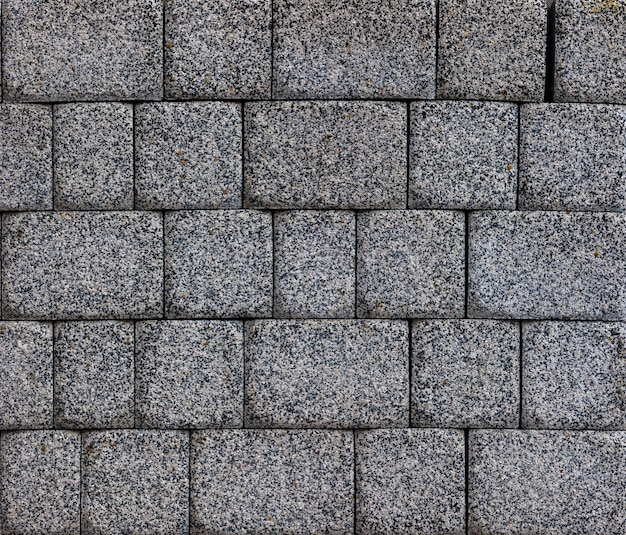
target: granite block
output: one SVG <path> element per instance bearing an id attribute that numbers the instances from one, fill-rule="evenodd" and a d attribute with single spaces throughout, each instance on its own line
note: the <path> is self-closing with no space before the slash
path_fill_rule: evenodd
<path id="1" fill-rule="evenodd" d="M 247 427 L 329 428 L 406 427 L 409 422 L 409 378 L 408 323 L 398 321 L 333 320 L 266 320 L 247 323 L 245 339 L 246 348 L 245 421 Z"/>
<path id="2" fill-rule="evenodd" d="M 270 213 L 245 210 L 216 211 L 196 211 L 169 213 L 165 217 L 165 286 L 166 316 L 170 318 L 210 317 L 229 318 L 270 316 L 272 308 L 272 272 L 273 268 L 272 217 Z"/>
<path id="3" fill-rule="evenodd" d="M 463 213 L 448 211 L 376 211 L 357 214 L 357 317 L 462 317 L 464 313 L 465 285 L 465 221 Z"/>
<path id="4" fill-rule="evenodd" d="M 83 429 L 132 427 L 134 422 L 134 325 L 130 322 L 110 321 L 59 322 L 55 326 L 54 346 L 55 350 L 55 425 L 62 428 Z"/>
<path id="5" fill-rule="evenodd" d="M 82 535 L 93 535 L 107 533 L 131 533 L 135 535 L 182 535 L 188 533 L 188 509 L 189 487 L 188 475 L 189 457 L 189 436 L 187 432 L 162 430 L 115 430 L 86 432 L 82 436 L 82 500 L 81 531 Z"/>
<path id="6" fill-rule="evenodd" d="M 51 428 L 53 423 L 53 333 L 51 324 L 34 322 L 13 322 L 1 321 L 0 326 L 0 396 L 0 429 L 18 429 Z"/>
<path id="7" fill-rule="evenodd" d="M 548 103 L 523 105 L 520 110 L 520 171 L 519 208 L 531 210 L 576 210 L 597 211 L 624 210 L 626 206 L 626 106 Z"/>
<path id="8" fill-rule="evenodd" d="M 72 431 L 48 431 L 40 430 L 3 433 L 0 439 L 0 529 L 3 535 L 75 534 L 80 532 L 80 434 Z"/>
<path id="9" fill-rule="evenodd" d="M 398 102 L 370 102 L 324 101 L 320 102 L 263 102 L 247 104 L 244 109 L 244 205 L 253 208 L 406 208 L 406 104 Z"/>
<path id="10" fill-rule="evenodd" d="M 131 104 L 115 103 L 71 103 L 54 106 L 54 203 L 56 209 L 67 210 L 129 210 L 133 208 L 134 169 L 133 164 L 133 108 Z"/>
<path id="11" fill-rule="evenodd" d="M 278 0 L 274 5 L 274 74 L 275 92 L 279 98 L 434 98 L 436 71 L 436 9 L 434 0 L 424 0 L 380 2 L 376 0 Z"/>
<path id="12" fill-rule="evenodd" d="M 519 427 L 520 382 L 519 327 L 518 322 L 486 320 L 461 320 L 421 320 L 413 323 L 412 336 L 412 424 L 417 427 L 489 428 L 505 427 Z"/>
<path id="13" fill-rule="evenodd" d="M 5 99 L 23 101 L 126 100 L 156 100 L 162 97 L 162 0 L 123 0 L 88 2 L 73 0 L 44 1 L 40 0 L 4 0 L 3 5 L 3 73 Z"/>
<path id="14" fill-rule="evenodd" d="M 480 212 L 469 215 L 468 284 L 468 316 L 475 317 L 534 319 L 567 319 L 614 320 L 626 317 L 626 215 L 617 213 L 537 212 Z"/>
<path id="15" fill-rule="evenodd" d="M 7 319 L 19 318 L 34 319 L 115 319 L 157 317 L 161 315 L 163 290 L 162 216 L 157 212 L 34 212 L 24 213 L 4 214 L 2 225 L 2 293 L 3 317 Z"/>
<path id="16" fill-rule="evenodd" d="M 175 428 L 243 427 L 243 323 L 235 321 L 148 321 L 137 323 L 136 376 L 136 424 L 141 427 Z"/>
<path id="17" fill-rule="evenodd" d="M 44 210 L 52 208 L 52 113 L 50 107 L 40 105 L 0 104 L 0 211 L 19 210 Z"/>
<path id="18" fill-rule="evenodd" d="M 441 533 L 463 535 L 465 530 L 465 443 L 463 430 L 441 429 L 390 429 L 357 432 L 355 438 L 356 524 L 359 535 L 413 533 L 428 534 Z"/>
<path id="19" fill-rule="evenodd" d="M 469 431 L 469 471 L 468 475 L 469 511 L 469 533 L 473 535 L 489 533 L 557 533 L 580 534 L 585 533 L 620 534 L 626 530 L 626 480 L 623 476 L 626 466 L 626 433 L 619 432 L 496 430 Z"/>
<path id="20" fill-rule="evenodd" d="M 543 101 L 544 93 L 547 22 L 547 8 L 545 0 L 513 0 L 504 2 L 473 0 L 441 0 L 439 7 L 437 98 L 521 101 Z"/>
<path id="21" fill-rule="evenodd" d="M 515 209 L 517 188 L 517 152 L 518 110 L 516 104 L 489 102 L 463 101 L 424 101 L 411 103 L 409 195 L 409 207 L 423 209 Z"/>
<path id="22" fill-rule="evenodd" d="M 522 426 L 528 428 L 574 429 L 613 429 L 626 430 L 626 323 L 582 322 L 528 322 L 523 324 L 522 385 Z"/>
<path id="23" fill-rule="evenodd" d="M 136 107 L 136 206 L 142 209 L 191 209 L 214 208 L 240 208 L 242 203 L 241 118 L 241 108 L 239 104 L 219 102 L 204 102 L 182 103 L 167 102 L 141 104 Z"/>
<path id="24" fill-rule="evenodd" d="M 282 318 L 321 318 L 354 317 L 355 288 L 356 220 L 354 212 L 332 211 L 290 211 L 275 213 L 274 220 L 275 264 L 274 269 L 274 316 Z"/>
<path id="25" fill-rule="evenodd" d="M 353 436 L 351 432 L 310 430 L 208 430 L 193 433 L 191 437 L 190 458 L 190 476 L 191 498 L 190 511 L 191 533 L 195 535 L 219 533 L 249 533 L 282 534 L 328 533 L 346 535 L 353 533 L 354 496 L 353 479 Z"/>
<path id="26" fill-rule="evenodd" d="M 165 93 L 168 98 L 181 99 L 193 98 L 238 99 L 270 98 L 271 88 L 271 0 L 216 0 L 209 2 L 205 0 L 170 0 L 164 3 L 165 15 Z"/>

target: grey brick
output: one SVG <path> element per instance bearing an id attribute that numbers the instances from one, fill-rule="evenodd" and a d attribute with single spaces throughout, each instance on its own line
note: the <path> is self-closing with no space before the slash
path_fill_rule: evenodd
<path id="1" fill-rule="evenodd" d="M 525 319 L 620 319 L 626 316 L 626 223 L 624 214 L 606 213 L 525 212 L 482 212 L 469 215 L 469 272 L 468 305 L 470 317 L 516 318 Z"/>
<path id="2" fill-rule="evenodd" d="M 133 105 L 118 103 L 74 103 L 54 106 L 54 171 L 55 209 L 102 210 L 127 210 L 133 208 Z"/>
<path id="3" fill-rule="evenodd" d="M 216 102 L 172 103 L 139 104 L 136 109 L 136 201 L 139 208 L 150 209 L 240 208 L 242 204 L 241 117 L 241 108 L 239 104 Z"/>
<path id="4" fill-rule="evenodd" d="M 78 2 L 74 0 L 60 0 L 53 2 L 37 0 L 4 0 L 3 5 L 3 63 L 4 95 L 6 99 L 26 101 L 121 100 L 154 100 L 162 97 L 162 0 L 139 0 L 104 2 Z"/>
<path id="5" fill-rule="evenodd" d="M 544 91 L 547 21 L 547 9 L 545 0 L 514 0 L 506 2 L 486 2 L 478 0 L 441 0 L 439 8 L 438 78 L 438 98 L 489 100 L 528 101 L 543 101 Z"/>
<path id="6" fill-rule="evenodd" d="M 187 98 L 242 99 L 269 98 L 271 87 L 271 0 L 219 0 L 209 2 L 205 0 L 165 1 L 165 93 L 170 98 Z"/>
<path id="7" fill-rule="evenodd" d="M 278 534 L 289 533 L 327 533 L 346 535 L 353 533 L 353 439 L 352 432 L 308 430 L 228 430 L 193 432 L 191 439 L 191 503 L 190 507 L 191 531 L 193 535 L 234 532 Z"/>
<path id="8" fill-rule="evenodd" d="M 103 428 L 132 427 L 134 420 L 133 412 L 134 402 L 134 325 L 130 322 L 106 321 L 90 321 L 88 322 L 63 322 L 55 325 L 55 423 L 57 427 L 78 429 L 83 428 Z"/>
<path id="9" fill-rule="evenodd" d="M 314 320 L 288 321 L 267 320 L 246 323 L 246 427 L 348 428 L 408 426 L 409 384 L 408 326 L 406 322 L 393 321 L 337 320 Z"/>
<path id="10" fill-rule="evenodd" d="M 219 317 L 226 318 L 270 316 L 272 307 L 272 216 L 268 213 L 241 210 L 237 211 L 198 211 L 167 214 L 165 220 L 165 277 L 166 315 L 171 318 L 192 317 Z"/>
<path id="11" fill-rule="evenodd" d="M 150 321 L 137 323 L 136 398 L 137 424 L 142 427 L 172 428 L 243 427 L 243 322 L 227 321 Z"/>
<path id="12" fill-rule="evenodd" d="M 464 215 L 460 212 L 426 211 L 380 211 L 362 213 L 357 216 L 357 316 L 362 317 L 462 317 L 464 312 L 465 242 L 464 234 L 465 230 Z"/>
<path id="13" fill-rule="evenodd" d="M 244 206 L 260 208 L 405 208 L 406 201 L 406 105 L 398 102 L 327 102 L 267 102 L 246 104 L 244 111 L 245 150 L 244 171 Z"/>
<path id="14" fill-rule="evenodd" d="M 488 430 L 469 431 L 469 533 L 475 535 L 489 533 L 584 533 L 622 534 L 626 529 L 626 480 L 623 476 L 626 466 L 626 434 L 621 432 Z"/>
<path id="15" fill-rule="evenodd" d="M 465 533 L 465 460 L 464 435 L 462 430 L 425 429 L 391 429 L 356 432 L 356 532 L 362 535 L 375 534 L 443 533 L 460 535 Z"/>
<path id="16" fill-rule="evenodd" d="M 356 221 L 354 212 L 312 211 L 292 211 L 275 213 L 274 226 L 275 258 L 274 287 L 274 312 L 276 317 L 315 318 L 354 317 L 355 287 Z"/>
<path id="17" fill-rule="evenodd" d="M 484 320 L 422 320 L 413 323 L 412 338 L 412 424 L 418 427 L 517 427 L 519 423 L 519 386 L 520 382 L 519 325 L 515 322 Z"/>
<path id="18" fill-rule="evenodd" d="M 513 104 L 464 101 L 431 101 L 411 103 L 411 121 L 409 203 L 410 208 L 442 209 L 514 209 L 516 205 L 517 175 L 517 139 L 518 127 L 517 106 Z"/>
<path id="19" fill-rule="evenodd" d="M 188 533 L 188 505 L 189 487 L 188 476 L 189 454 L 189 436 L 187 432 L 160 430 L 115 430 L 84 433 L 82 447 L 82 497 L 81 534 L 88 535 L 107 533 L 132 533 L 136 535 L 182 535 Z"/>
<path id="20" fill-rule="evenodd" d="M 162 285 L 163 269 L 162 246 L 162 220 L 160 214 L 147 212 L 42 212 L 38 213 L 8 214 L 3 215 L 2 234 L 3 268 L 2 272 L 3 318 L 56 319 L 80 319 L 144 317 L 160 316 L 162 311 Z"/>
<path id="21" fill-rule="evenodd" d="M 435 0 L 380 2 L 376 0 L 355 1 L 335 0 L 279 0 L 274 6 L 274 65 L 275 91 L 280 98 L 435 98 L 436 43 Z"/>

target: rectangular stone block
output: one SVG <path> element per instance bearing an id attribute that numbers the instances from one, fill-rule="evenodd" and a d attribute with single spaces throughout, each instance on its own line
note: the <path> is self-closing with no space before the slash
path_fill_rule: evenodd
<path id="1" fill-rule="evenodd" d="M 615 320 L 626 316 L 626 221 L 624 214 L 608 213 L 530 212 L 494 212 L 470 213 L 469 225 L 468 280 L 468 316 L 475 317 L 533 319 L 564 319 Z"/>
<path id="2" fill-rule="evenodd" d="M 163 290 L 162 215 L 154 212 L 35 212 L 4 214 L 2 222 L 2 305 L 4 318 L 49 319 L 90 319 L 105 318 L 116 319 L 153 317 L 161 315 Z"/>
<path id="3" fill-rule="evenodd" d="M 244 111 L 245 152 L 244 171 L 244 206 L 255 208 L 334 208 L 343 209 L 406 208 L 406 104 L 398 102 L 367 102 L 325 101 L 321 102 L 263 102 L 246 104 Z"/>
<path id="4" fill-rule="evenodd" d="M 277 534 L 290 533 L 328 533 L 346 535 L 353 533 L 354 498 L 353 477 L 353 437 L 352 432 L 309 430 L 206 430 L 192 433 L 190 453 L 190 478 L 191 494 L 190 511 L 191 533 L 195 535 L 232 532 Z"/>

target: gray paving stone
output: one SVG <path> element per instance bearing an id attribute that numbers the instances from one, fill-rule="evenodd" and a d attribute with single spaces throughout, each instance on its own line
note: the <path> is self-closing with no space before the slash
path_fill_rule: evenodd
<path id="1" fill-rule="evenodd" d="M 377 211 L 357 214 L 357 316 L 362 317 L 462 317 L 464 313 L 465 241 L 465 225 L 464 216 L 461 212 L 427 211 Z"/>
<path id="2" fill-rule="evenodd" d="M 4 97 L 9 100 L 30 101 L 117 100 L 156 100 L 162 97 L 162 0 L 138 0 L 107 2 L 82 2 L 74 0 L 61 0 L 53 2 L 37 0 L 6 0 L 3 4 L 3 63 Z"/>
<path id="3" fill-rule="evenodd" d="M 519 387 L 520 381 L 519 326 L 516 321 L 462 320 L 422 320 L 412 323 L 412 424 L 418 427 L 492 428 L 503 427 L 519 427 Z"/>
<path id="4" fill-rule="evenodd" d="M 72 431 L 40 431 L 32 431 L 3 433 L 0 440 L 0 529 L 4 535 L 39 534 L 76 534 L 80 532 L 80 434 Z"/>
<path id="5" fill-rule="evenodd" d="M 475 317 L 533 319 L 575 319 L 614 320 L 626 317 L 626 219 L 624 214 L 607 213 L 529 212 L 480 212 L 469 215 L 469 241 L 468 316 Z"/>
<path id="6" fill-rule="evenodd" d="M 271 87 L 271 0 L 220 0 L 208 2 L 204 0 L 170 0 L 164 3 L 165 13 L 165 92 L 168 98 L 183 99 L 187 98 L 242 99 L 269 98 Z"/>
<path id="7" fill-rule="evenodd" d="M 519 203 L 521 209 L 538 210 L 620 210 L 626 209 L 626 107 L 606 105 L 558 104 L 527 104 L 520 108 L 520 180 Z"/>
<path id="8" fill-rule="evenodd" d="M 409 207 L 423 209 L 516 209 L 518 112 L 516 104 L 468 101 L 426 101 L 411 103 Z"/>
<path id="9" fill-rule="evenodd" d="M 120 103 L 73 103 L 54 106 L 54 200 L 56 209 L 71 210 L 129 210 L 133 208 L 133 105 Z"/>
<path id="10" fill-rule="evenodd" d="M 274 220 L 275 265 L 274 270 L 274 316 L 284 318 L 317 318 L 354 317 L 355 287 L 356 221 L 354 212 L 332 211 L 291 211 L 275 213 Z"/>
<path id="11" fill-rule="evenodd" d="M 137 323 L 136 376 L 136 403 L 137 425 L 141 427 L 174 428 L 241 427 L 243 422 L 243 323 L 234 321 L 150 321 Z"/>
<path id="12" fill-rule="evenodd" d="M 188 508 L 189 486 L 188 476 L 189 456 L 189 436 L 187 432 L 162 430 L 113 430 L 82 433 L 82 497 L 81 534 L 92 535 L 107 533 L 131 533 L 137 535 L 182 535 L 188 533 Z"/>
<path id="13" fill-rule="evenodd" d="M 380 2 L 376 0 L 354 1 L 330 0 L 280 0 L 274 3 L 274 73 L 276 94 L 282 98 L 435 98 L 436 45 L 435 0 Z"/>
<path id="14" fill-rule="evenodd" d="M 574 429 L 626 429 L 626 323 L 582 322 L 528 322 L 523 324 L 522 391 L 522 426 L 528 428 Z"/>
<path id="15" fill-rule="evenodd" d="M 0 104 L 0 190 L 0 210 L 44 210 L 52 208 L 52 114 L 50 107 L 39 105 Z"/>
<path id="16" fill-rule="evenodd" d="M 263 102 L 247 104 L 244 110 L 245 151 L 244 170 L 244 205 L 255 208 L 406 208 L 406 104 L 397 102 L 370 102 L 326 101 L 322 102 Z"/>
<path id="17" fill-rule="evenodd" d="M 351 432 L 308 430 L 210 430 L 195 432 L 191 436 L 190 471 L 191 501 L 190 510 L 191 534 L 196 535 L 214 533 L 264 533 L 268 534 L 303 533 L 328 533 L 346 535 L 353 533 L 354 496 L 353 481 L 353 437 Z"/>
<path id="18" fill-rule="evenodd" d="M 356 471 L 356 532 L 362 535 L 375 534 L 443 533 L 460 535 L 465 533 L 465 456 L 464 435 L 462 430 L 426 429 L 390 429 L 357 432 L 355 437 Z"/>
<path id="19" fill-rule="evenodd" d="M 409 411 L 409 386 L 408 323 L 398 321 L 331 320 L 266 320 L 246 323 L 246 386 L 246 427 L 336 428 L 397 427 L 408 427 Z"/>
<path id="20" fill-rule="evenodd" d="M 194 211 L 165 214 L 165 283 L 166 315 L 170 318 L 201 317 L 215 317 L 226 318 L 270 316 L 272 308 L 272 217 L 270 213 L 245 210 L 218 211 Z"/>
<path id="21" fill-rule="evenodd" d="M 547 22 L 547 8 L 544 0 L 514 0 L 506 2 L 485 2 L 478 0 L 441 0 L 439 7 L 438 71 L 437 98 L 490 100 L 527 101 L 543 101 L 544 92 Z"/>
<path id="22" fill-rule="evenodd" d="M 53 411 L 53 368 L 52 325 L 47 323 L 29 322 L 12 322 L 2 321 L 0 325 L 0 395 L 0 429 L 18 429 L 51 428 Z"/>
<path id="23" fill-rule="evenodd" d="M 55 324 L 55 337 L 54 341 L 55 353 L 55 426 L 63 428 L 83 429 L 132 427 L 134 422 L 134 327 L 132 322 L 106 321 L 64 322 Z"/>
<path id="24" fill-rule="evenodd" d="M 49 319 L 148 318 L 161 316 L 163 288 L 162 217 L 160 213 L 146 212 L 38 212 L 40 213 L 4 214 L 2 225 L 2 247 L 3 255 L 2 278 L 2 302 L 4 318 Z"/>
<path id="25" fill-rule="evenodd" d="M 136 202 L 139 209 L 155 209 L 240 208 L 242 203 L 241 118 L 241 105 L 232 103 L 214 102 L 175 103 L 174 102 L 140 104 L 136 108 Z"/>
<path id="26" fill-rule="evenodd" d="M 626 466 L 626 433 L 620 432 L 492 430 L 469 431 L 469 533 L 473 535 L 488 533 L 556 533 L 580 534 L 585 533 L 622 534 L 626 529 L 626 480 L 623 476 Z"/>

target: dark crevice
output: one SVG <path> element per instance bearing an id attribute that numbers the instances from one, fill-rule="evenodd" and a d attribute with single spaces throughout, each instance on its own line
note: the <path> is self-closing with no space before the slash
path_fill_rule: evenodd
<path id="1" fill-rule="evenodd" d="M 470 212 L 465 210 L 465 242 L 464 247 L 465 247 L 464 270 L 464 318 L 468 318 L 469 304 L 469 236 L 469 220 Z"/>
<path id="2" fill-rule="evenodd" d="M 555 11 L 556 2 L 553 0 L 549 2 L 547 14 L 548 15 L 547 24 L 546 53 L 546 66 L 545 87 L 544 102 L 554 102 L 555 59 L 555 19 L 556 9 Z"/>
<path id="3" fill-rule="evenodd" d="M 466 535 L 469 533 L 469 429 L 464 429 L 464 444 L 465 448 L 464 450 L 465 472 L 465 531 Z"/>
<path id="4" fill-rule="evenodd" d="M 519 353 L 518 357 L 519 361 L 519 428 L 522 428 L 523 392 L 523 379 L 522 375 L 523 373 L 523 363 L 522 359 L 523 355 L 523 322 L 519 320 Z"/>
<path id="5" fill-rule="evenodd" d="M 408 413 L 409 415 L 409 427 L 413 427 L 412 401 L 413 397 L 412 381 L 413 369 L 413 356 L 412 358 L 413 350 L 412 334 L 413 332 L 413 321 L 409 319 L 408 324 L 408 372 L 409 374 L 408 379 L 409 401 Z"/>

